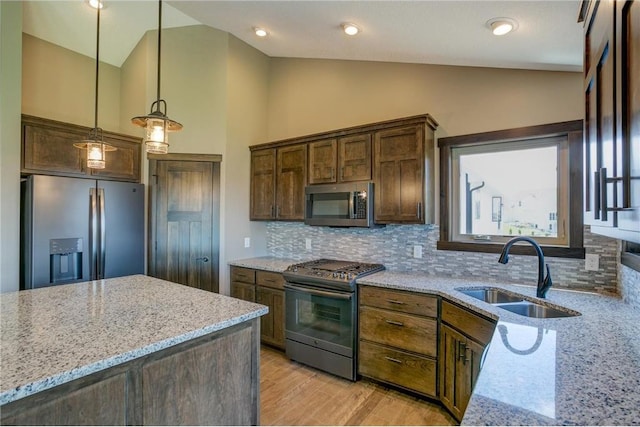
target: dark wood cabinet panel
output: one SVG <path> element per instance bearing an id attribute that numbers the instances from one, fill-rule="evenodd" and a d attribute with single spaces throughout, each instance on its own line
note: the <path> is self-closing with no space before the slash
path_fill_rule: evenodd
<path id="1" fill-rule="evenodd" d="M 269 313 L 261 317 L 261 341 L 279 348 L 284 349 L 285 345 L 285 320 L 284 291 L 261 286 L 256 286 L 256 302 L 265 305 L 269 307 Z"/>
<path id="2" fill-rule="evenodd" d="M 371 133 L 367 133 L 338 139 L 338 159 L 339 163 L 338 168 L 340 172 L 339 178 L 341 182 L 362 181 L 368 181 L 372 179 Z"/>
<path id="3" fill-rule="evenodd" d="M 251 156 L 251 177 L 250 200 L 250 220 L 266 220 L 275 218 L 276 169 L 276 149 L 265 149 L 261 150 L 252 151 Z"/>
<path id="4" fill-rule="evenodd" d="M 78 388 L 67 393 L 57 394 L 48 399 L 42 399 L 42 403 L 30 405 L 13 415 L 2 416 L 2 425 L 126 425 L 127 394 L 127 376 L 124 372 Z"/>
<path id="5" fill-rule="evenodd" d="M 424 135 L 422 126 L 411 126 L 402 128 L 376 132 L 374 138 L 375 223 L 424 223 L 424 217 Z"/>
<path id="6" fill-rule="evenodd" d="M 113 146 L 117 150 L 106 152 L 106 166 L 104 170 L 86 168 L 86 151 L 72 145 L 84 139 L 89 135 L 90 128 L 32 116 L 22 115 L 22 157 L 21 172 L 25 174 L 41 174 L 83 177 L 91 176 L 102 179 L 136 182 L 141 182 L 141 159 L 142 153 L 141 138 L 104 131 L 103 136 L 104 142 Z"/>
<path id="7" fill-rule="evenodd" d="M 245 328 L 217 339 L 186 350 L 145 364 L 142 369 L 143 421 L 144 425 L 249 425 L 253 423 L 252 368 L 252 338 L 251 329 Z"/>
<path id="8" fill-rule="evenodd" d="M 306 184 L 307 168 L 307 144 L 298 144 L 291 146 L 278 148 L 276 159 L 277 164 L 276 173 L 276 219 L 283 220 L 304 220 L 305 195 L 304 188 Z"/>
<path id="9" fill-rule="evenodd" d="M 250 284 L 239 282 L 232 281 L 230 285 L 230 294 L 232 297 L 240 299 L 251 302 L 256 302 L 255 290 L 256 288 L 254 284 Z"/>
<path id="10" fill-rule="evenodd" d="M 636 0 L 606 0 L 598 1 L 584 0 L 581 5 L 579 19 L 584 22 L 585 54 L 584 90 L 585 94 L 585 134 L 584 201 L 585 223 L 590 224 L 593 232 L 621 239 L 640 243 L 640 38 L 640 6 Z"/>
<path id="11" fill-rule="evenodd" d="M 336 170 L 337 168 L 337 143 L 336 139 L 331 139 L 327 140 L 311 142 L 308 147 L 309 151 L 309 184 L 335 183 L 337 176 Z"/>

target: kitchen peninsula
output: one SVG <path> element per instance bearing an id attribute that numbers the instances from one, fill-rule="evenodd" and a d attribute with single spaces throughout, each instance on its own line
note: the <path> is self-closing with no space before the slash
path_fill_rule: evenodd
<path id="1" fill-rule="evenodd" d="M 94 424 L 111 425 L 134 424 L 207 424 L 246 425 L 259 423 L 259 317 L 267 313 L 267 307 L 141 275 L 1 294 L 1 346 L 0 401 L 3 424 Z"/>

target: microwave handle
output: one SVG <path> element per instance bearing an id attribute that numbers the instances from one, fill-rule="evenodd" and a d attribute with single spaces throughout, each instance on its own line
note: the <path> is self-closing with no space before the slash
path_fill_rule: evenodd
<path id="1" fill-rule="evenodd" d="M 351 195 L 349 202 L 350 217 L 353 219 L 356 218 L 356 209 L 357 205 L 356 202 L 357 192 L 352 192 Z"/>

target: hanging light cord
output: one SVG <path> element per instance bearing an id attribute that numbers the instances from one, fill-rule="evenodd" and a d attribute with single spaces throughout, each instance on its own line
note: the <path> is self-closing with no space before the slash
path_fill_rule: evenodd
<path id="1" fill-rule="evenodd" d="M 158 63 L 157 70 L 157 99 L 159 102 L 160 98 L 161 74 L 161 45 L 162 23 L 162 0 L 159 0 L 159 4 L 158 27 L 158 38 L 157 59 Z"/>
<path id="2" fill-rule="evenodd" d="M 98 104 L 99 82 L 99 57 L 100 35 L 100 9 L 98 6 L 97 11 L 97 26 L 96 49 L 96 57 L 95 90 L 94 121 L 94 127 L 97 133 L 98 123 Z"/>

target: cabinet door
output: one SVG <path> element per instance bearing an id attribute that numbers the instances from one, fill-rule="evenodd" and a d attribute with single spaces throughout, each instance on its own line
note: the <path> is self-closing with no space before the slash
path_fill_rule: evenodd
<path id="1" fill-rule="evenodd" d="M 440 366 L 439 370 L 440 384 L 440 400 L 451 412 L 457 420 L 461 420 L 468 404 L 479 373 L 484 347 L 447 325 L 442 324 L 440 330 L 440 351 L 439 358 Z"/>
<path id="2" fill-rule="evenodd" d="M 339 179 L 341 182 L 362 181 L 368 181 L 372 179 L 371 168 L 372 168 L 371 143 L 371 134 L 356 135 L 338 139 L 338 159 Z"/>
<path id="3" fill-rule="evenodd" d="M 621 184 L 622 190 L 618 207 L 622 209 L 618 214 L 618 227 L 625 233 L 621 237 L 628 240 L 640 243 L 640 72 L 640 1 L 617 1 L 617 33 L 616 41 L 618 46 L 617 57 L 618 64 L 617 68 L 618 88 L 618 148 L 617 157 L 622 166 L 621 176 L 622 180 Z"/>
<path id="4" fill-rule="evenodd" d="M 285 340 L 284 332 L 285 328 L 284 324 L 285 320 L 284 315 L 284 291 L 260 286 L 256 286 L 256 302 L 265 305 L 269 307 L 269 312 L 260 318 L 261 330 L 261 338 L 262 342 L 276 346 L 280 348 L 284 348 Z"/>
<path id="5" fill-rule="evenodd" d="M 251 302 L 255 302 L 255 285 L 239 282 L 231 282 L 230 293 L 232 297 L 240 299 Z"/>
<path id="6" fill-rule="evenodd" d="M 304 220 L 305 190 L 307 171 L 307 144 L 298 144 L 277 149 L 277 153 L 276 182 L 277 186 L 276 193 L 276 219 L 285 220 Z"/>
<path id="7" fill-rule="evenodd" d="M 616 214 L 607 209 L 616 205 L 620 182 L 606 179 L 618 175 L 615 153 L 616 130 L 615 125 L 615 56 L 614 29 L 614 3 L 609 0 L 594 2 L 595 10 L 590 21 L 586 26 L 585 43 L 585 128 L 584 170 L 585 176 L 585 224 L 611 227 L 616 225 Z"/>
<path id="8" fill-rule="evenodd" d="M 313 142 L 309 144 L 309 184 L 336 183 L 337 153 L 337 143 L 336 139 L 325 140 Z"/>
<path id="9" fill-rule="evenodd" d="M 424 189 L 424 131 L 419 125 L 401 128 L 375 132 L 374 145 L 375 207 L 375 223 L 424 223 L 424 211 L 423 201 Z"/>
<path id="10" fill-rule="evenodd" d="M 250 220 L 269 220 L 275 217 L 276 166 L 276 149 L 264 149 L 251 152 L 251 163 L 250 216 Z"/>
<path id="11" fill-rule="evenodd" d="M 65 129 L 58 126 L 50 126 L 46 123 L 26 122 L 23 118 L 23 125 L 22 134 L 23 138 L 22 147 L 22 172 L 29 173 L 42 173 L 72 176 L 86 176 L 86 168 L 85 152 L 73 146 L 73 142 L 80 142 L 79 131 L 75 128 Z"/>
<path id="12" fill-rule="evenodd" d="M 117 136 L 105 133 L 103 141 L 117 149 L 114 151 L 109 151 L 105 153 L 105 160 L 106 162 L 105 169 L 92 169 L 91 174 L 97 178 L 104 179 L 113 179 L 140 182 L 141 178 L 141 145 L 140 141 L 133 141 L 124 139 Z"/>

